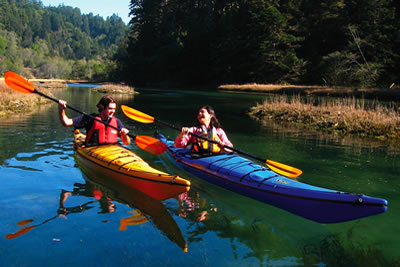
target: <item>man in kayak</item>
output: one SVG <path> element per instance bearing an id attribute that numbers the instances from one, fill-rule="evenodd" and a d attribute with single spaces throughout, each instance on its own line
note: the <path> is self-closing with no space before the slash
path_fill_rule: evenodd
<path id="1" fill-rule="evenodd" d="M 198 113 L 197 118 L 200 124 L 199 126 L 191 127 L 183 127 L 180 135 L 176 138 L 174 143 L 176 147 L 180 148 L 184 148 L 192 143 L 192 153 L 203 155 L 205 154 L 209 154 L 225 152 L 232 152 L 224 146 L 234 147 L 228 138 L 225 132 L 221 127 L 220 123 L 216 116 L 214 109 L 207 105 L 202 107 L 201 107 Z M 207 139 L 212 140 L 218 143 L 212 143 L 200 138 L 198 138 L 190 134 L 190 133 L 201 136 Z"/>
<path id="2" fill-rule="evenodd" d="M 105 95 L 100 100 L 97 105 L 99 113 L 98 115 L 92 115 L 99 120 L 94 120 L 87 116 L 83 115 L 72 118 L 72 119 L 67 116 L 65 110 L 67 107 L 67 102 L 63 100 L 59 100 L 59 114 L 60 120 L 63 125 L 68 127 L 73 126 L 75 129 L 86 128 L 86 145 L 94 145 L 114 143 L 118 143 L 118 135 L 126 146 L 130 144 L 130 139 L 128 135 L 129 130 L 125 128 L 120 120 L 114 116 L 117 105 L 116 101 L 110 95 Z M 114 127 L 110 127 L 104 124 L 105 123 Z M 119 132 L 115 128 L 120 129 Z"/>

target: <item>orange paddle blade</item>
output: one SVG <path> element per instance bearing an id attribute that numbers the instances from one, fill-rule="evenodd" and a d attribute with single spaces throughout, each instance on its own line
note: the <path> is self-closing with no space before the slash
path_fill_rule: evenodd
<path id="1" fill-rule="evenodd" d="M 269 160 L 266 160 L 266 164 L 270 169 L 279 174 L 285 176 L 289 178 L 294 178 L 300 176 L 302 173 L 302 171 L 296 168 L 277 162 Z"/>
<path id="2" fill-rule="evenodd" d="M 154 117 L 153 117 L 135 109 L 129 107 L 125 105 L 121 105 L 121 108 L 123 112 L 128 118 L 138 121 L 142 123 L 153 123 L 154 121 Z"/>
<path id="3" fill-rule="evenodd" d="M 16 223 L 17 225 L 22 226 L 33 222 L 33 219 L 25 219 L 27 220 L 23 220 L 21 221 Z"/>
<path id="4" fill-rule="evenodd" d="M 8 87 L 19 92 L 27 94 L 32 93 L 36 90 L 35 89 L 31 83 L 21 76 L 13 72 L 6 72 L 4 77 L 5 83 L 6 83 Z"/>
<path id="5" fill-rule="evenodd" d="M 34 228 L 36 227 L 34 226 L 27 226 L 12 234 L 8 234 L 5 236 L 7 240 L 8 239 L 13 239 L 28 232 Z"/>
<path id="6" fill-rule="evenodd" d="M 164 143 L 157 139 L 153 137 L 147 136 L 136 136 L 135 141 L 135 142 L 138 146 L 140 148 L 150 153 L 157 155 L 164 153 L 167 149 L 167 147 Z"/>

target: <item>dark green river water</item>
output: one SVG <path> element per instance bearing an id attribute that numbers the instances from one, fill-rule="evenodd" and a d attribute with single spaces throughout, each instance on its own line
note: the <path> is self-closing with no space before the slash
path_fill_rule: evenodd
<path id="1" fill-rule="evenodd" d="M 360 193 L 389 200 L 387 213 L 338 224 L 320 224 L 218 187 L 196 178 L 173 166 L 165 155 L 159 156 L 151 155 L 131 144 L 129 148 L 145 159 L 152 167 L 190 179 L 193 186 L 187 194 L 161 202 L 127 197 L 131 193 L 92 183 L 97 177 L 85 177 L 75 162 L 72 143 L 74 131 L 59 124 L 56 104 L 43 105 L 33 114 L 0 121 L 0 207 L 0 266 L 145 266 L 400 266 L 400 155 L 399 148 L 389 144 L 365 139 L 334 137 L 272 124 L 263 125 L 250 119 L 246 114 L 250 107 L 262 102 L 266 96 L 215 92 L 199 92 L 175 90 L 139 89 L 141 93 L 132 97 L 118 96 L 119 104 L 127 105 L 177 126 L 190 126 L 195 123 L 197 112 L 201 105 L 208 104 L 214 107 L 219 118 L 235 147 L 251 154 L 285 163 L 303 170 L 300 182 L 343 191 Z M 63 98 L 72 106 L 88 113 L 96 112 L 95 105 L 102 95 L 87 88 L 72 87 L 67 90 L 54 93 L 57 98 Z M 119 108 L 117 116 L 135 135 L 153 135 L 155 130 L 173 138 L 177 135 L 176 131 L 149 124 L 140 124 L 125 117 Z M 64 196 L 68 196 L 64 203 L 67 213 L 60 212 L 60 201 Z M 106 198 L 92 194 L 95 186 Z M 110 201 L 116 206 L 115 212 L 108 209 Z M 67 111 L 70 116 L 79 115 L 71 111 Z M 188 252 L 183 251 L 186 242 Z"/>

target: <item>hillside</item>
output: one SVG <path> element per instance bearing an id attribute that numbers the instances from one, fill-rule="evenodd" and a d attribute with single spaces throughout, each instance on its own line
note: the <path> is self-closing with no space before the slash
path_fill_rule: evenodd
<path id="1" fill-rule="evenodd" d="M 0 4 L 0 76 L 9 70 L 17 72 L 27 77 L 78 79 L 101 80 L 108 79 L 109 70 L 114 66 L 112 60 L 121 42 L 127 35 L 129 28 L 117 15 L 109 17 L 106 20 L 99 16 L 81 14 L 80 9 L 62 5 L 55 7 L 44 7 L 40 1 L 32 0 L 2 0 Z"/>

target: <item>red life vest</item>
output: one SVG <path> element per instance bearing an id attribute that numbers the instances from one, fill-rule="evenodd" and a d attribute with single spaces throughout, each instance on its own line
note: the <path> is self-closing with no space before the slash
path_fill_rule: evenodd
<path id="1" fill-rule="evenodd" d="M 118 126 L 117 119 L 113 116 L 110 121 L 108 123 L 109 125 L 115 127 L 115 128 L 108 127 L 104 124 L 96 120 L 94 120 L 92 127 L 87 134 L 86 139 L 86 145 L 92 144 L 113 144 L 118 142 L 118 135 L 119 131 L 117 130 Z M 97 116 L 96 119 L 100 120 L 101 122 L 101 118 Z"/>

